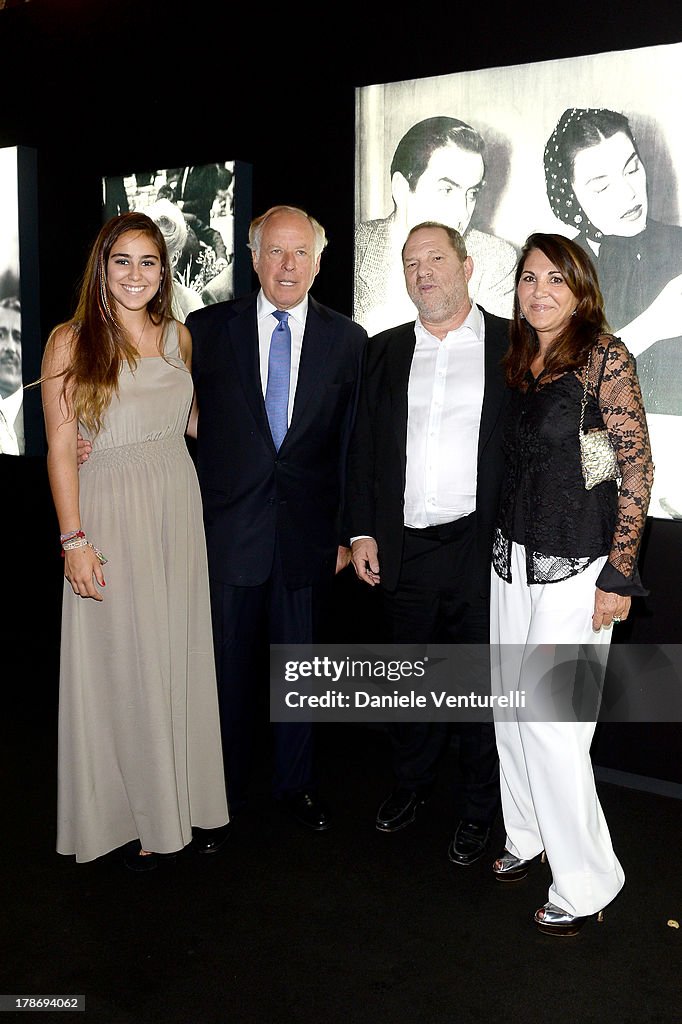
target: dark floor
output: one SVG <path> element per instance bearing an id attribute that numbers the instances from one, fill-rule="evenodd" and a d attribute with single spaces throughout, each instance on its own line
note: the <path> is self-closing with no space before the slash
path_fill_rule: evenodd
<path id="1" fill-rule="evenodd" d="M 5 807 L 0 994 L 85 994 L 86 1013 L 75 1018 L 105 1024 L 366 1024 L 461 1024 L 571 1021 L 580 1024 L 671 1024 L 682 1021 L 682 932 L 668 921 L 682 921 L 682 804 L 678 799 L 601 783 L 599 793 L 628 880 L 600 926 L 591 920 L 575 939 L 542 936 L 531 924 L 532 911 L 546 900 L 548 867 L 538 863 L 529 879 L 507 888 L 494 881 L 489 865 L 504 839 L 499 821 L 490 855 L 468 869 L 450 864 L 446 852 L 453 828 L 446 781 L 454 766 L 455 747 L 447 754 L 437 790 L 413 826 L 395 835 L 378 834 L 373 824 L 377 806 L 390 787 L 386 738 L 380 729 L 349 725 L 324 725 L 320 734 L 324 790 L 334 809 L 334 827 L 326 833 L 309 833 L 270 806 L 264 779 L 251 810 L 234 822 L 232 839 L 215 858 L 192 852 L 148 875 L 131 875 L 114 855 L 83 866 L 55 854 L 55 720 L 50 708 L 38 715 L 29 698 L 3 727 L 1 762 Z M 42 1012 L 40 1021 L 63 1020 L 71 1014 Z"/>

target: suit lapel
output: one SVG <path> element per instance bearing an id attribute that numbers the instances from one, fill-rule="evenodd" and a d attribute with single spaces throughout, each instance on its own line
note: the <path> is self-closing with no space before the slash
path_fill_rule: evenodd
<path id="1" fill-rule="evenodd" d="M 484 369 L 485 378 L 483 401 L 479 433 L 478 452 L 479 462 L 504 406 L 504 375 L 500 363 L 507 344 L 506 334 L 500 328 L 501 322 L 484 313 L 485 331 Z"/>
<path id="2" fill-rule="evenodd" d="M 327 369 L 332 341 L 332 331 L 319 304 L 309 296 L 305 328 L 303 338 L 294 402 L 289 429 L 282 443 L 284 447 L 289 437 L 299 428 L 304 419 L 307 408 L 312 399 L 321 394 L 321 386 L 328 378 Z"/>
<path id="3" fill-rule="evenodd" d="M 416 342 L 416 337 L 413 323 L 397 329 L 397 333 L 388 343 L 387 353 L 388 367 L 388 375 L 393 411 L 392 420 L 400 455 L 403 477 L 406 471 L 406 457 L 408 406 L 408 391 L 410 370 Z"/>
<path id="4" fill-rule="evenodd" d="M 255 295 L 227 324 L 228 336 L 240 382 L 246 401 L 261 432 L 268 441 L 273 444 L 265 407 L 260 374 L 260 360 Z"/>

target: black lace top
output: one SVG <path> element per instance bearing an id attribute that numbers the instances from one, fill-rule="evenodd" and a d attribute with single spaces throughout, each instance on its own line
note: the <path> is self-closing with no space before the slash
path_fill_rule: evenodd
<path id="1" fill-rule="evenodd" d="M 529 372 L 525 386 L 513 394 L 504 442 L 506 467 L 493 553 L 493 567 L 502 580 L 511 581 L 510 560 L 512 540 L 525 546 L 527 584 L 561 581 L 579 573 L 599 556 L 609 555 L 597 581 L 599 589 L 624 595 L 647 594 L 638 578 L 637 557 L 646 518 L 653 479 L 653 467 L 646 419 L 633 357 L 618 337 L 602 336 L 593 349 L 584 424 L 586 430 L 606 427 L 616 452 L 622 479 L 619 493 L 616 481 L 606 481 L 587 491 L 582 477 L 578 436 L 585 369 L 548 375 L 544 371 L 535 379 Z"/>

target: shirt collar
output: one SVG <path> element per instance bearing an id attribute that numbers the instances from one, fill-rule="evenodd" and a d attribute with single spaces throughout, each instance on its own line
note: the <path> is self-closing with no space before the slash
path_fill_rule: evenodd
<path id="1" fill-rule="evenodd" d="M 484 324 L 483 315 L 480 308 L 474 303 L 472 303 L 472 308 L 463 325 L 469 327 L 474 333 L 479 340 L 483 340 L 484 334 Z"/>
<path id="2" fill-rule="evenodd" d="M 272 314 L 273 310 L 279 308 L 272 304 L 265 296 L 261 287 L 259 291 L 257 301 L 257 317 L 259 321 Z M 291 317 L 302 325 L 305 325 L 308 305 L 308 293 L 298 305 L 288 310 Z"/>
<path id="3" fill-rule="evenodd" d="M 13 394 L 8 396 L 4 399 L 0 397 L 0 406 L 3 410 L 6 417 L 13 422 L 21 406 L 23 398 L 23 386 L 16 390 Z"/>
<path id="4" fill-rule="evenodd" d="M 480 308 L 472 302 L 471 309 L 464 322 L 454 331 L 449 332 L 450 335 L 464 329 L 468 329 L 472 331 L 478 340 L 482 342 L 484 339 L 484 324 L 483 315 Z M 423 325 L 418 317 L 416 321 L 415 328 L 417 339 L 432 338 L 434 337 Z"/>

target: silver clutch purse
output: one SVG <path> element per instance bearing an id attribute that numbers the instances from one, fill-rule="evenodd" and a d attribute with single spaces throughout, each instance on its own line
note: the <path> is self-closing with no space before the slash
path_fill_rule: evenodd
<path id="1" fill-rule="evenodd" d="M 621 477 L 615 451 L 612 445 L 606 428 L 584 432 L 584 417 L 588 392 L 588 381 L 591 356 L 591 351 L 585 371 L 584 389 L 580 415 L 579 436 L 581 467 L 586 489 L 590 489 L 605 481 L 615 480 L 620 484 Z"/>

